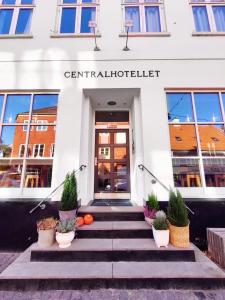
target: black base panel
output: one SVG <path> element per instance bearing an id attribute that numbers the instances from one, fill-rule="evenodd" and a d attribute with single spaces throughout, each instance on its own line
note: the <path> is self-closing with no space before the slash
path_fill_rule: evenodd
<path id="1" fill-rule="evenodd" d="M 0 290 L 9 291 L 32 291 L 55 290 L 75 290 L 106 289 L 112 288 L 119 289 L 156 289 L 160 290 L 171 289 L 190 290 L 188 289 L 197 290 L 206 290 L 221 289 L 225 288 L 225 279 L 209 278 L 210 279 L 195 278 L 158 278 L 142 279 L 138 278 L 128 279 L 66 279 L 57 278 L 51 279 L 45 278 L 47 279 L 0 279 Z"/>
<path id="2" fill-rule="evenodd" d="M 128 199 L 95 199 L 91 204 L 91 206 L 133 206 L 130 200 Z"/>
<path id="3" fill-rule="evenodd" d="M 143 238 L 153 238 L 152 230 L 148 229 L 150 230 L 83 230 L 77 231 L 77 238 L 96 238 L 94 239 L 101 238 L 117 239 L 128 238 L 136 238 L 134 239 Z"/>
<path id="4" fill-rule="evenodd" d="M 186 250 L 173 251 L 167 250 L 163 251 L 159 250 L 153 250 L 149 251 L 145 250 L 139 251 L 131 250 L 133 251 L 68 251 L 49 251 L 31 251 L 31 261 L 54 262 L 106 262 L 133 261 L 138 262 L 142 261 L 147 262 L 155 261 L 153 262 L 168 261 L 176 261 L 195 262 L 195 256 L 194 251 Z"/>
<path id="5" fill-rule="evenodd" d="M 144 221 L 144 217 L 143 213 L 90 213 L 92 214 L 95 221 Z M 79 213 L 79 216 L 83 216 L 87 213 Z"/>

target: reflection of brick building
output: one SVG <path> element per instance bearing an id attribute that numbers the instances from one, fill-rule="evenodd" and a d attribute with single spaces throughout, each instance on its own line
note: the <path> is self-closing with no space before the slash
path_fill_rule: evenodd
<path id="1" fill-rule="evenodd" d="M 48 123 L 54 124 L 56 121 L 56 107 L 50 107 L 48 108 L 40 109 L 33 111 L 32 120 L 32 124 L 36 124 L 30 127 L 28 154 L 29 157 L 52 157 L 54 154 L 55 132 L 55 126 L 49 126 Z M 17 115 L 16 123 L 25 124 L 22 126 L 16 126 L 13 142 L 12 149 L 12 157 L 19 157 L 23 156 L 24 152 L 24 146 L 26 142 L 26 138 L 28 118 L 28 113 L 26 113 Z"/>

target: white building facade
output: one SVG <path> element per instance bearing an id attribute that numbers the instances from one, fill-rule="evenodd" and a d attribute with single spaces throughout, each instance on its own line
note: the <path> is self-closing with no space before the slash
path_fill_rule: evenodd
<path id="1" fill-rule="evenodd" d="M 41 198 L 46 196 L 63 181 L 67 172 L 86 164 L 85 169 L 77 174 L 79 185 L 79 197 L 85 206 L 94 198 L 128 199 L 141 206 L 150 192 L 154 191 L 162 201 L 168 199 L 168 192 L 160 183 L 152 184 L 152 176 L 138 167 L 141 163 L 167 187 L 177 187 L 185 198 L 222 198 L 225 193 L 225 37 L 225 1 L 153 0 L 117 0 L 113 1 L 93 0 L 0 0 L 0 132 L 1 136 L 0 163 L 0 198 Z M 60 200 L 60 190 L 53 199 Z M 128 30 L 128 43 L 125 49 Z"/>

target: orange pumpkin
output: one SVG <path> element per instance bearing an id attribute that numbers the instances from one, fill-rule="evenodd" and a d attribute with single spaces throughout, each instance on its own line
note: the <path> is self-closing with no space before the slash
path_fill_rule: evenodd
<path id="1" fill-rule="evenodd" d="M 89 214 L 88 214 L 84 216 L 84 223 L 87 225 L 89 225 L 93 223 L 93 216 Z"/>
<path id="2" fill-rule="evenodd" d="M 76 223 L 77 226 L 79 227 L 83 225 L 84 225 L 84 218 L 82 217 L 78 217 Z"/>

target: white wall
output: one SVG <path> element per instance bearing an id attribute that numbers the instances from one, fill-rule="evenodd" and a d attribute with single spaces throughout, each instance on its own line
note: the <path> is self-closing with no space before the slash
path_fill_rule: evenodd
<path id="1" fill-rule="evenodd" d="M 83 93 L 83 89 L 116 88 L 135 88 L 140 89 L 140 97 L 135 100 L 133 108 L 133 118 L 138 127 L 135 131 L 135 141 L 139 156 L 135 153 L 133 172 L 132 176 L 136 185 L 133 189 L 134 198 L 138 197 L 139 205 L 146 196 L 153 189 L 158 193 L 161 200 L 167 200 L 167 195 L 158 184 L 153 187 L 148 176 L 140 173 L 135 166 L 142 158 L 145 165 L 168 186 L 173 186 L 172 166 L 171 162 L 165 88 L 225 88 L 225 62 L 224 58 L 225 36 L 204 36 L 200 37 L 192 36 L 193 26 L 193 20 L 191 10 L 187 0 L 165 0 L 165 10 L 169 37 L 133 37 L 128 40 L 131 51 L 125 52 L 121 50 L 125 43 L 125 37 L 119 37 L 122 22 L 121 1 L 117 0 L 113 1 L 113 5 L 107 1 L 101 1 L 100 12 L 100 29 L 101 37 L 97 40 L 102 51 L 98 52 L 93 51 L 94 42 L 92 38 L 51 38 L 50 29 L 54 30 L 56 11 L 56 0 L 52 1 L 39 0 L 36 9 L 32 22 L 32 29 L 33 39 L 2 39 L 0 51 L 0 90 L 33 90 L 59 90 L 60 97 L 58 115 L 55 156 L 53 170 L 53 187 L 60 183 L 68 171 L 78 167 L 82 163 L 87 163 L 88 167 L 93 163 L 93 132 L 88 131 L 92 120 L 92 108 Z M 86 79 L 65 79 L 64 72 L 74 70 L 147 70 L 154 69 L 160 70 L 160 78 Z M 225 189 L 221 188 L 191 188 L 182 190 L 184 197 L 219 197 L 224 195 Z M 23 194 L 18 194 L 18 189 L 1 189 L 0 197 L 44 197 L 50 189 L 26 189 Z M 80 195 L 86 201 L 90 200 L 93 187 L 92 176 L 88 168 L 80 177 Z M 138 186 L 144 175 L 144 188 Z M 83 111 L 88 112 L 82 118 Z M 83 132 L 88 133 L 84 137 Z M 57 195 L 55 199 L 61 197 Z"/>

